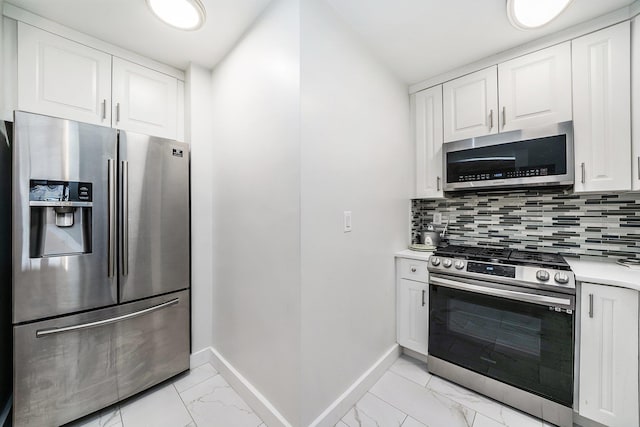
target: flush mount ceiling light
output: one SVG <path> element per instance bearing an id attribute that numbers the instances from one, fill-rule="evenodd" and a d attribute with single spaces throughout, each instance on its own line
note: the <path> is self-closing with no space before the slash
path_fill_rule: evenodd
<path id="1" fill-rule="evenodd" d="M 204 23 L 206 16 L 204 7 L 199 0 L 146 0 L 147 4 L 153 13 L 161 20 L 167 24 L 176 28 L 184 30 L 195 30 L 201 27 Z"/>
<path id="2" fill-rule="evenodd" d="M 507 0 L 507 14 L 512 25 L 517 28 L 525 30 L 539 28 L 549 23 L 558 16 L 571 4 L 573 0 Z"/>

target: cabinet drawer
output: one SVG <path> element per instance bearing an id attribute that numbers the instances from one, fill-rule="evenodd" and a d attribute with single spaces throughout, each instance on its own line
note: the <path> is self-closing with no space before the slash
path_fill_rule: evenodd
<path id="1" fill-rule="evenodd" d="M 427 269 L 428 263 L 425 261 L 421 261 L 409 259 L 400 259 L 399 261 L 400 277 L 406 279 L 428 283 L 428 273 Z"/>

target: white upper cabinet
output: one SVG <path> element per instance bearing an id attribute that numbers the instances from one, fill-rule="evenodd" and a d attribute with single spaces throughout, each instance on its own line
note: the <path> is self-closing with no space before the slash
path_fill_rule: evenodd
<path id="1" fill-rule="evenodd" d="M 29 25 L 18 22 L 18 109 L 53 116 L 106 126 L 111 126 L 110 106 L 111 102 L 111 56 L 103 52 L 38 29 Z"/>
<path id="2" fill-rule="evenodd" d="M 413 96 L 415 143 L 416 141 L 416 198 L 440 198 L 444 197 L 442 180 L 443 164 L 443 155 L 442 151 L 443 141 L 442 114 L 442 86 L 440 85 L 417 93 Z"/>
<path id="3" fill-rule="evenodd" d="M 498 103 L 497 68 L 493 66 L 448 82 L 443 85 L 444 125 L 444 141 L 448 142 L 496 133 L 498 132 Z"/>
<path id="4" fill-rule="evenodd" d="M 177 125 L 178 105 L 177 101 L 178 85 L 177 79 L 167 75 L 133 63 L 114 57 L 113 62 L 113 126 L 122 129 L 144 134 L 174 139 L 177 137 Z"/>
<path id="5" fill-rule="evenodd" d="M 632 165 L 630 161 L 631 145 L 630 81 L 631 77 L 630 58 L 630 22 L 625 22 L 579 38 L 572 41 L 574 115 L 574 135 L 576 178 L 575 192 L 594 191 L 619 191 L 631 189 Z"/>
<path id="6" fill-rule="evenodd" d="M 498 65 L 498 76 L 500 115 L 500 132 L 534 127 L 566 121 L 570 121 L 572 117 L 571 82 L 571 50 L 570 41 L 513 59 Z"/>
<path id="7" fill-rule="evenodd" d="M 636 17 L 633 21 L 632 28 L 631 54 L 632 60 L 632 68 L 633 72 L 631 80 L 632 86 L 632 172 L 632 188 L 636 191 L 640 191 L 640 17 Z"/>
<path id="8" fill-rule="evenodd" d="M 581 286 L 580 347 L 579 405 L 579 414 L 589 419 L 611 427 L 635 427 L 639 425 L 638 410 L 638 292 L 634 290 L 584 283 Z"/>

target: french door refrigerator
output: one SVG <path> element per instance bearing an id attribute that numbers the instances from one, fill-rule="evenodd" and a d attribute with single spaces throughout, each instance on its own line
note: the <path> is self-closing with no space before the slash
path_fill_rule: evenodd
<path id="1" fill-rule="evenodd" d="M 189 256 L 189 168 L 188 145 L 178 142 L 24 112 L 15 112 L 13 151 L 13 254 L 12 289 L 14 426 L 58 426 L 117 402 L 167 379 L 189 368 L 190 341 Z"/>

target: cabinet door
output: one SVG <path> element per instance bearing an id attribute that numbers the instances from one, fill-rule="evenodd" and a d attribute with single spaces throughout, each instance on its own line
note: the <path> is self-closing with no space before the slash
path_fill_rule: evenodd
<path id="1" fill-rule="evenodd" d="M 105 53 L 19 22 L 18 27 L 18 109 L 31 112 L 106 126 L 111 126 L 110 104 L 111 100 L 111 56 Z"/>
<path id="2" fill-rule="evenodd" d="M 630 102 L 630 25 L 628 21 L 615 26 L 572 40 L 575 165 L 576 175 L 574 191 L 600 191 L 631 190 L 631 164 L 629 157 L 631 146 Z"/>
<path id="3" fill-rule="evenodd" d="M 501 109 L 500 120 L 500 131 L 510 131 L 572 120 L 571 77 L 571 52 L 570 41 L 561 44 L 508 61 L 498 65 L 499 104 Z"/>
<path id="4" fill-rule="evenodd" d="M 444 141 L 447 142 L 496 133 L 498 132 L 497 72 L 494 66 L 448 82 L 443 85 L 444 125 Z"/>
<path id="5" fill-rule="evenodd" d="M 414 115 L 416 154 L 416 198 L 443 198 L 443 154 L 442 150 L 443 142 L 442 115 L 442 85 L 416 93 L 414 97 Z"/>
<path id="6" fill-rule="evenodd" d="M 582 287 L 581 306 L 579 414 L 585 417 L 611 427 L 624 427 L 639 426 L 638 409 L 638 292 L 628 289 L 584 283 Z"/>
<path id="7" fill-rule="evenodd" d="M 631 80 L 632 88 L 632 188 L 636 191 L 640 190 L 640 17 L 636 17 L 633 21 L 632 26 L 632 39 L 631 44 L 632 68 L 633 72 Z"/>
<path id="8" fill-rule="evenodd" d="M 428 313 L 429 309 L 428 300 L 428 284 L 404 279 L 399 279 L 398 289 L 397 320 L 397 338 L 400 345 L 422 354 L 427 355 L 428 338 Z"/>
<path id="9" fill-rule="evenodd" d="M 177 79 L 167 75 L 124 60 L 120 58 L 113 57 L 113 89 L 114 127 L 148 135 L 176 139 L 177 135 L 177 117 L 178 113 L 177 94 Z"/>

